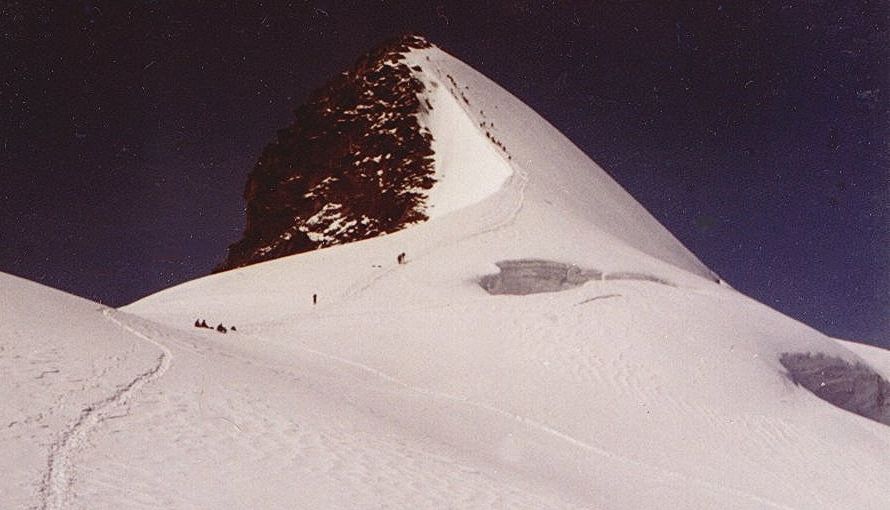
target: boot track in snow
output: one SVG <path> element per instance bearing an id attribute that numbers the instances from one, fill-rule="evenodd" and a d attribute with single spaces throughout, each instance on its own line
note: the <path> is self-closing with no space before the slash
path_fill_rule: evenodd
<path id="1" fill-rule="evenodd" d="M 131 397 L 145 385 L 161 377 L 171 365 L 172 353 L 166 346 L 125 324 L 113 316 L 113 310 L 108 309 L 101 311 L 104 317 L 126 331 L 156 346 L 161 352 L 153 366 L 140 374 L 107 397 L 86 406 L 75 421 L 65 429 L 51 445 L 47 465 L 47 470 L 39 488 L 40 502 L 38 509 L 43 510 L 58 510 L 64 508 L 70 501 L 70 489 L 74 481 L 74 470 L 73 457 L 84 448 L 86 439 L 89 433 L 110 417 L 111 411 L 127 405 Z"/>

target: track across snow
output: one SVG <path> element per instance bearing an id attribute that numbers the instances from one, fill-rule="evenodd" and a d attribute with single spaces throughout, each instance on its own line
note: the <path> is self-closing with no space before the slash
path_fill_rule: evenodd
<path id="1" fill-rule="evenodd" d="M 75 474 L 74 456 L 85 447 L 85 442 L 89 433 L 108 419 L 114 417 L 114 412 L 125 409 L 132 395 L 146 385 L 161 377 L 171 365 L 172 354 L 166 346 L 152 339 L 117 319 L 111 309 L 102 310 L 103 317 L 120 327 L 124 331 L 156 346 L 161 352 L 155 365 L 144 372 L 137 375 L 127 384 L 121 387 L 111 395 L 84 408 L 77 420 L 61 433 L 57 440 L 50 447 L 50 452 L 47 464 L 47 471 L 40 487 L 41 510 L 61 510 L 70 502 L 69 491 L 73 483 Z"/>

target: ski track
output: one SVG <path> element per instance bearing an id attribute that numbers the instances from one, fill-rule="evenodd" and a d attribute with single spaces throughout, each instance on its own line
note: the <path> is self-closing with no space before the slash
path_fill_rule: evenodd
<path id="1" fill-rule="evenodd" d="M 41 502 L 37 508 L 41 510 L 58 510 L 64 508 L 71 499 L 70 490 L 75 478 L 73 459 L 74 455 L 85 447 L 86 439 L 90 432 L 112 416 L 112 411 L 126 405 L 133 394 L 145 385 L 158 379 L 169 369 L 173 355 L 167 347 L 115 318 L 111 309 L 102 310 L 103 317 L 127 332 L 156 346 L 161 352 L 154 366 L 139 374 L 132 380 L 107 397 L 86 406 L 81 412 L 78 418 L 59 435 L 58 439 L 51 444 L 46 473 L 40 485 L 39 493 Z"/>
<path id="2" fill-rule="evenodd" d="M 555 437 L 565 442 L 603 457 L 650 472 L 654 472 L 665 478 L 685 481 L 716 493 L 726 494 L 751 500 L 763 506 L 785 510 L 795 510 L 795 508 L 768 499 L 759 495 L 723 485 L 619 454 L 577 439 L 568 434 L 530 418 L 512 413 L 486 403 L 472 400 L 468 398 L 412 385 L 377 369 L 364 364 L 311 348 L 304 345 L 294 344 L 299 348 L 310 353 L 369 373 L 388 382 L 419 394 L 462 404 L 517 421 L 529 427 Z"/>

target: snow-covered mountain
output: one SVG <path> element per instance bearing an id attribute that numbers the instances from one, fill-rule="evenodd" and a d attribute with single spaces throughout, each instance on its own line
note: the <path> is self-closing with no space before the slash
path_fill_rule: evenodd
<path id="1" fill-rule="evenodd" d="M 249 177 L 245 190 L 247 224 L 243 238 L 230 247 L 228 258 L 218 269 L 225 270 L 316 249 L 379 236 L 470 206 L 502 189 L 508 193 L 542 192 L 567 222 L 569 213 L 580 217 L 583 231 L 595 226 L 626 241 L 632 246 L 700 275 L 711 273 L 594 163 L 549 125 L 544 129 L 525 129 L 526 121 L 544 122 L 521 102 L 453 58 L 443 60 L 444 54 L 418 35 L 410 35 L 383 43 L 315 92 L 306 104 L 296 110 L 294 124 L 278 132 L 277 139 L 266 147 Z"/>
<path id="2" fill-rule="evenodd" d="M 0 367 L 3 371 L 0 440 L 3 450 L 0 508 L 886 508 L 890 501 L 890 433 L 887 395 L 890 352 L 832 339 L 736 292 L 717 278 L 606 174 L 543 119 L 493 82 L 441 50 L 413 37 L 366 61 L 368 75 L 406 73 L 419 110 L 393 114 L 426 144 L 399 188 L 380 183 L 402 180 L 401 165 L 375 165 L 390 159 L 364 148 L 349 160 L 361 170 L 292 167 L 293 173 L 262 174 L 274 143 L 251 174 L 247 200 L 255 199 L 244 243 L 225 264 L 234 269 L 182 284 L 115 311 L 9 276 L 0 275 Z M 376 215 L 396 192 L 406 199 L 396 221 L 374 229 L 398 215 Z M 227 334 L 193 326 L 197 318 L 230 328 Z M 332 103 L 331 116 L 351 115 L 340 103 Z"/>

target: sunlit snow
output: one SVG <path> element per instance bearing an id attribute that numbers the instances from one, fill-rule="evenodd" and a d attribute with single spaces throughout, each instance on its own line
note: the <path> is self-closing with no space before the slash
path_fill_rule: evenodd
<path id="1" fill-rule="evenodd" d="M 426 86 L 425 96 L 432 108 L 421 115 L 420 124 L 433 134 L 434 165 L 436 182 L 427 195 L 425 212 L 431 218 L 439 217 L 477 202 L 497 191 L 512 173 L 507 157 L 482 136 L 483 128 L 474 122 L 475 117 L 467 113 L 471 105 L 459 102 L 460 91 L 445 78 L 444 73 L 438 66 L 427 65 L 422 73 L 414 73 Z M 436 55 L 437 49 L 413 50 L 407 54 L 406 62 L 409 67 L 423 64 L 427 56 Z"/>

